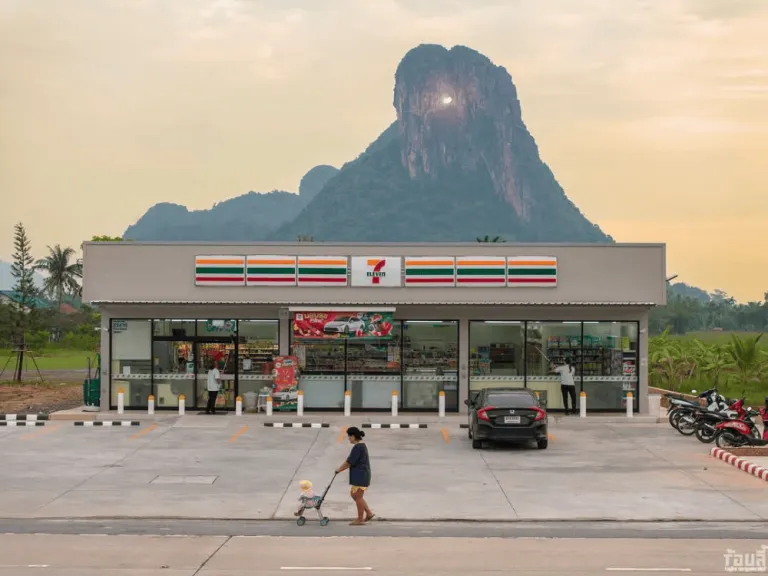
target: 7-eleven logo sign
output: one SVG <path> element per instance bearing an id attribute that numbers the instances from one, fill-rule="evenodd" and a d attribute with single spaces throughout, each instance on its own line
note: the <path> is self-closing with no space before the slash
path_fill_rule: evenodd
<path id="1" fill-rule="evenodd" d="M 386 266 L 386 259 L 367 259 L 367 265 L 373 268 L 367 272 L 367 276 L 371 279 L 372 284 L 378 285 L 381 284 L 382 280 L 386 275 L 386 271 L 383 270 Z"/>
<path id="2" fill-rule="evenodd" d="M 402 286 L 402 257 L 392 256 L 353 256 L 351 259 L 351 285 L 362 287 L 397 287 Z"/>

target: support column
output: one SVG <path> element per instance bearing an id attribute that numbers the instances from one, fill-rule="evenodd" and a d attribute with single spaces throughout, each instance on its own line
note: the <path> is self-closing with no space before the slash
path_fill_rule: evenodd
<path id="1" fill-rule="evenodd" d="M 468 398 L 469 388 L 469 319 L 459 319 L 459 355 L 458 362 L 459 366 L 458 375 L 458 399 L 459 413 L 465 414 L 468 413 L 468 407 L 464 404 L 464 400 Z"/>
<path id="2" fill-rule="evenodd" d="M 279 310 L 279 354 L 284 356 L 290 354 L 290 332 L 291 328 L 290 315 L 287 308 Z"/>
<path id="3" fill-rule="evenodd" d="M 101 364 L 101 372 L 100 376 L 101 382 L 100 411 L 108 411 L 110 402 L 110 368 L 111 364 L 110 351 L 111 325 L 111 316 L 105 312 L 101 313 L 101 328 L 100 332 L 101 336 L 100 344 Z"/>
<path id="4" fill-rule="evenodd" d="M 649 414 L 648 393 L 648 388 L 649 384 L 648 377 L 648 347 L 649 343 L 648 326 L 648 318 L 649 312 L 645 311 L 640 320 L 639 327 L 638 344 L 639 350 L 637 371 L 639 380 L 638 385 L 638 414 L 645 415 Z"/>

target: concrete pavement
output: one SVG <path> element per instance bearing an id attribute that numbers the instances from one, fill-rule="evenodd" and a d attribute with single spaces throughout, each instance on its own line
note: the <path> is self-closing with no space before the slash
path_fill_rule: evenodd
<path id="1" fill-rule="evenodd" d="M 487 575 L 500 573 L 548 576 L 567 574 L 578 576 L 652 572 L 659 573 L 722 574 L 726 565 L 725 553 L 730 549 L 739 554 L 755 554 L 766 541 L 698 540 L 547 539 L 397 538 L 368 538 L 364 536 L 334 539 L 261 537 L 84 536 L 0 535 L 0 575 L 101 576 L 108 573 L 117 576 L 272 576 L 288 574 L 329 574 L 370 573 L 382 575 L 435 575 L 458 574 Z"/>
<path id="2" fill-rule="evenodd" d="M 549 449 L 497 447 L 473 451 L 459 420 L 415 430 L 367 430 L 366 440 L 372 455 L 373 483 L 368 499 L 381 520 L 442 520 L 509 522 L 555 520 L 705 520 L 768 521 L 768 501 L 765 483 L 709 457 L 709 447 L 675 432 L 667 424 L 583 422 L 565 418 L 552 423 Z M 166 416 L 136 428 L 77 428 L 67 421 L 52 421 L 44 427 L 0 429 L 0 518 L 154 518 L 292 520 L 301 479 L 310 479 L 321 490 L 350 450 L 340 423 L 321 429 L 265 429 L 262 418 L 187 416 L 182 418 Z M 350 518 L 353 510 L 343 476 L 330 492 L 324 511 L 334 522 Z"/>

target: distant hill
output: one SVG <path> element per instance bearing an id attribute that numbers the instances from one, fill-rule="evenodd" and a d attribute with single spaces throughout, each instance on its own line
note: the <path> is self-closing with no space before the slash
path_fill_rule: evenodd
<path id="1" fill-rule="evenodd" d="M 128 227 L 122 237 L 139 241 L 251 241 L 264 240 L 281 225 L 295 217 L 317 194 L 327 181 L 339 171 L 335 167 L 323 165 L 313 168 L 302 178 L 298 194 L 282 191 L 263 193 L 253 192 L 214 204 L 211 209 L 191 211 L 181 205 L 170 203 L 160 203 L 153 206 L 133 225 Z"/>
<path id="2" fill-rule="evenodd" d="M 709 302 L 713 298 L 708 292 L 697 287 L 688 285 L 682 282 L 669 285 L 671 293 L 683 297 L 693 298 L 702 302 Z"/>
<path id="3" fill-rule="evenodd" d="M 0 261 L 0 290 L 8 291 L 13 289 L 16 281 L 11 272 L 11 263 Z M 43 285 L 43 276 L 36 272 L 34 275 L 36 285 L 41 289 Z"/>

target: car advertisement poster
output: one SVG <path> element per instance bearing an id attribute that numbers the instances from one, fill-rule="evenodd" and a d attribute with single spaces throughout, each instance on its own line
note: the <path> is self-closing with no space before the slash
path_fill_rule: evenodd
<path id="1" fill-rule="evenodd" d="M 295 340 L 323 340 L 336 339 L 367 340 L 392 338 L 394 324 L 393 313 L 389 312 L 295 312 L 293 320 L 293 336 Z"/>
<path id="2" fill-rule="evenodd" d="M 274 367 L 272 372 L 273 380 L 273 390 L 272 394 L 273 402 L 273 409 L 280 411 L 293 411 L 297 410 L 298 389 L 298 360 L 296 356 L 276 356 L 274 359 Z"/>

